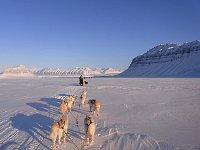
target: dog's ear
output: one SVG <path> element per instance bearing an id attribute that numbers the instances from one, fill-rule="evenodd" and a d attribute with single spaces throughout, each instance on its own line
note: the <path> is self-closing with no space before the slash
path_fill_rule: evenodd
<path id="1" fill-rule="evenodd" d="M 61 125 L 61 121 L 60 120 L 57 122 L 60 128 Z"/>

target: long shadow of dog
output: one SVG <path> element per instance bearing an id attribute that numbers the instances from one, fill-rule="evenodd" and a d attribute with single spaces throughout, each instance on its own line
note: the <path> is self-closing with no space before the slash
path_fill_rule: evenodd
<path id="1" fill-rule="evenodd" d="M 14 141 L 9 141 L 0 146 L 0 150 L 8 150 L 10 146 L 15 145 L 16 145 L 18 144 Z"/>
<path id="2" fill-rule="evenodd" d="M 54 98 L 41 98 L 40 100 L 41 102 L 45 102 L 47 104 L 51 106 L 58 107 L 59 107 L 59 105 L 61 101 L 60 99 Z"/>
<path id="3" fill-rule="evenodd" d="M 26 104 L 28 105 L 39 111 L 47 112 L 51 114 L 52 115 L 56 115 L 60 113 L 59 109 L 60 101 L 59 99 L 53 98 L 41 98 L 38 102 L 34 102 L 28 103 Z"/>
<path id="4" fill-rule="evenodd" d="M 21 113 L 19 113 L 14 116 L 10 118 L 11 124 L 14 128 L 18 129 L 25 132 L 33 138 L 33 140 L 35 140 L 40 144 L 47 149 L 51 149 L 47 146 L 43 144 L 45 143 L 41 142 L 46 139 L 47 140 L 49 140 L 48 135 L 49 135 L 50 127 L 51 123 L 52 125 L 53 119 L 50 118 L 43 115 L 36 113 L 38 114 L 29 115 L 25 115 Z M 26 142 L 25 142 L 20 146 L 21 148 L 19 149 L 26 149 Z"/>

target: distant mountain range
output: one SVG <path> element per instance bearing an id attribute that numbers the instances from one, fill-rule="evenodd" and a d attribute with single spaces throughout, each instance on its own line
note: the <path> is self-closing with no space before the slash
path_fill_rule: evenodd
<path id="1" fill-rule="evenodd" d="M 181 45 L 173 44 L 168 43 L 156 46 L 148 51 L 142 55 L 135 57 L 132 61 L 128 69 L 122 72 L 122 70 L 110 68 L 96 68 L 92 69 L 87 67 L 83 68 L 78 67 L 70 69 L 47 68 L 39 69 L 31 69 L 27 68 L 23 65 L 21 65 L 1 70 L 0 72 L 1 76 L 37 76 L 60 77 L 76 77 L 81 75 L 88 76 L 109 76 L 116 75 L 116 77 L 200 77 L 200 41 L 196 41 L 185 43 Z"/>
<path id="2" fill-rule="evenodd" d="M 31 70 L 27 68 L 23 65 L 18 65 L 20 66 L 16 66 L 9 68 L 7 68 L 1 71 L 1 75 L 6 76 L 34 76 L 34 75 Z"/>
<path id="3" fill-rule="evenodd" d="M 113 75 L 121 73 L 122 71 L 118 69 L 108 68 L 96 68 L 92 69 L 87 67 L 83 68 L 75 67 L 77 68 L 67 69 L 60 69 L 46 68 L 39 70 L 35 70 L 32 72 L 36 75 L 40 75 L 44 76 L 42 75 L 49 76 L 78 76 L 82 75 L 87 76 L 94 76 L 109 75 Z"/>
<path id="4" fill-rule="evenodd" d="M 166 44 L 159 45 L 149 50 L 145 53 L 142 55 L 135 57 L 132 61 L 128 69 L 116 76 L 121 77 L 200 77 L 200 41 L 192 41 L 194 42 L 185 43 L 181 45 L 173 44 L 168 43 Z"/>
<path id="5" fill-rule="evenodd" d="M 40 76 L 57 77 L 76 77 L 81 75 L 88 76 L 106 76 L 115 75 L 121 73 L 122 71 L 118 69 L 108 68 L 95 68 L 93 69 L 85 67 L 86 68 L 80 68 L 78 67 L 70 69 L 65 69 L 51 68 L 35 69 L 31 69 L 27 68 L 23 65 L 18 65 L 20 66 L 15 66 L 10 68 L 4 69 L 1 73 L 1 75 L 6 76 Z"/>

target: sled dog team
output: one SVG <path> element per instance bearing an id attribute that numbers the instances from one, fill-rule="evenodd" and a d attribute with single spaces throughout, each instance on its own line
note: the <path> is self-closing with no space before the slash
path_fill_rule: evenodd
<path id="1" fill-rule="evenodd" d="M 50 134 L 50 138 L 52 141 L 52 149 L 55 150 L 56 148 L 56 142 L 58 139 L 58 144 L 65 143 L 66 141 L 68 126 L 69 121 L 67 113 L 71 111 L 71 108 L 75 105 L 77 97 L 78 96 L 71 95 L 69 96 L 61 102 L 60 107 L 60 111 L 62 114 L 58 120 L 52 124 Z M 94 121 L 90 115 L 86 115 L 86 116 L 84 120 L 85 138 L 83 146 L 87 146 L 93 143 L 94 141 L 95 129 L 96 127 Z M 90 109 L 90 113 L 91 111 L 93 115 L 99 115 L 99 113 L 101 105 L 100 101 L 96 99 L 89 99 L 88 102 Z M 79 108 L 83 106 L 85 104 L 86 100 L 87 93 L 86 89 L 84 89 L 80 97 Z"/>

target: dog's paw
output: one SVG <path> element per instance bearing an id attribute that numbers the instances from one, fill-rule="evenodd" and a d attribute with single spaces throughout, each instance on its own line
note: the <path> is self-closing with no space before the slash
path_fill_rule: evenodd
<path id="1" fill-rule="evenodd" d="M 56 150 L 56 146 L 54 146 L 56 145 L 52 146 L 52 150 Z"/>
<path id="2" fill-rule="evenodd" d="M 90 146 L 94 145 L 95 142 L 93 141 L 91 141 L 88 146 Z"/>
<path id="3" fill-rule="evenodd" d="M 66 139 L 64 139 L 61 141 L 61 145 L 62 144 L 66 143 Z"/>

